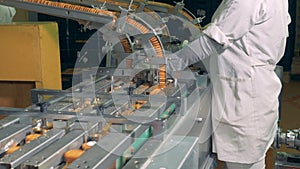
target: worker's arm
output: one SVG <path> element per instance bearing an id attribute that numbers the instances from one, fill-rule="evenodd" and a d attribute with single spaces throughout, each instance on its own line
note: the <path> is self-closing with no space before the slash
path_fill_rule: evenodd
<path id="1" fill-rule="evenodd" d="M 203 32 L 208 36 L 216 41 L 226 47 L 230 46 L 232 42 L 239 39 L 249 32 L 255 24 L 258 24 L 267 20 L 271 17 L 270 16 L 267 11 L 269 7 L 261 0 L 223 0 L 219 7 L 215 12 L 211 24 Z"/>
<path id="2" fill-rule="evenodd" d="M 265 14 L 266 7 L 260 5 L 262 0 L 253 0 L 249 1 L 241 0 L 223 0 L 222 2 L 214 14 L 212 22 L 203 32 L 199 38 L 188 45 L 188 46 L 172 55 L 171 60 L 170 58 L 168 62 L 170 70 L 181 70 L 192 64 L 204 59 L 210 56 L 218 50 L 223 50 L 230 46 L 234 41 L 239 39 L 243 36 L 250 31 L 253 26 L 263 20 L 267 20 L 269 16 Z"/>
<path id="3" fill-rule="evenodd" d="M 201 33 L 200 37 L 192 42 L 188 45 L 182 49 L 175 53 L 168 56 L 167 57 L 168 69 L 169 71 L 182 70 L 191 65 L 205 59 L 206 58 L 223 49 L 223 46 L 210 38 L 206 35 L 202 33 Z"/>
<path id="4" fill-rule="evenodd" d="M 11 23 L 13 18 L 16 13 L 16 12 L 15 8 L 2 5 L 0 5 L 0 23 Z"/>

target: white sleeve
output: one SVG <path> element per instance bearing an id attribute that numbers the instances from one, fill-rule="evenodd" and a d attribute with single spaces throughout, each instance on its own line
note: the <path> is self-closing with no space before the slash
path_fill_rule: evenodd
<path id="1" fill-rule="evenodd" d="M 258 18 L 258 9 L 260 8 L 261 0 L 223 0 L 219 7 L 215 12 L 211 24 L 203 32 L 208 36 L 224 46 L 225 47 L 229 46 L 232 42 L 232 41 L 236 40 L 240 38 L 248 32 L 255 24 Z"/>
<path id="2" fill-rule="evenodd" d="M 0 23 L 11 23 L 11 22 L 13 18 L 16 13 L 16 12 L 15 8 L 2 5 L 0 5 Z"/>
<path id="3" fill-rule="evenodd" d="M 10 17 L 13 18 L 14 17 L 16 13 L 16 9 L 12 7 L 10 7 L 8 8 L 10 13 Z"/>
<path id="4" fill-rule="evenodd" d="M 206 35 L 202 33 L 201 33 L 200 37 L 195 40 L 185 47 L 177 52 L 168 56 L 167 57 L 167 61 L 168 69 L 174 71 L 178 70 L 182 70 L 191 65 L 205 59 L 206 58 L 212 55 L 218 50 L 222 49 L 224 47 L 210 38 Z"/>

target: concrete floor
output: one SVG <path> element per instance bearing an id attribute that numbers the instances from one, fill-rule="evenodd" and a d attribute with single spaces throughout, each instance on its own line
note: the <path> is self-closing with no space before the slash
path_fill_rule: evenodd
<path id="1" fill-rule="evenodd" d="M 286 80 L 283 84 L 282 92 L 281 113 L 281 119 L 279 125 L 283 130 L 284 131 L 291 129 L 293 129 L 300 128 L 300 80 Z M 300 154 L 300 151 L 294 150 L 281 145 L 281 148 L 277 149 L 272 149 L 268 155 L 267 165 L 266 169 L 274 169 L 274 165 L 276 152 L 286 152 L 296 154 Z M 220 162 L 218 162 L 218 167 L 215 169 L 224 169 L 225 167 L 224 163 Z"/>

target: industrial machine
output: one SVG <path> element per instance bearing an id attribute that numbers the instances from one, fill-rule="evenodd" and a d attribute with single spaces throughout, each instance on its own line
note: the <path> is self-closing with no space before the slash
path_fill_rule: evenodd
<path id="1" fill-rule="evenodd" d="M 189 42 L 197 38 L 201 29 L 200 23 L 203 18 L 197 18 L 184 8 L 183 2 L 178 2 L 174 6 L 162 3 L 144 0 L 137 0 L 129 2 L 124 0 L 62 0 L 58 1 L 42 0 L 0 0 L 0 4 L 21 8 L 32 11 L 75 20 L 84 25 L 85 29 L 97 29 L 96 33 L 88 40 L 78 55 L 75 67 L 82 71 L 81 81 L 66 90 L 32 89 L 31 94 L 32 105 L 24 109 L 8 108 L 1 108 L 0 113 L 3 117 L 0 121 L 0 168 L 36 169 L 61 168 L 67 168 L 132 169 L 136 168 L 151 169 L 199 168 L 208 169 L 214 167 L 214 160 L 211 154 L 211 136 L 212 132 L 210 120 L 210 92 L 209 79 L 205 73 L 205 69 L 201 64 L 182 71 L 169 72 L 167 64 L 168 55 L 180 49 Z M 276 140 L 276 145 L 285 144 L 289 147 L 299 150 L 300 144 L 299 130 L 292 130 L 284 132 L 279 129 Z M 277 158 L 277 166 L 298 166 L 300 157 L 295 156 L 291 157 L 280 153 Z M 104 61 L 107 67 L 97 67 Z"/>
<path id="2" fill-rule="evenodd" d="M 279 129 L 277 134 L 277 138 L 276 141 L 277 147 L 280 147 L 280 144 L 283 144 L 290 148 L 298 150 L 300 150 L 300 133 L 299 129 L 287 130 L 289 131 L 284 132 L 280 129 Z"/>
<path id="3" fill-rule="evenodd" d="M 213 160 L 211 153 L 211 128 L 209 112 L 210 88 L 207 76 L 203 67 L 199 66 L 184 71 L 169 72 L 167 62 L 168 54 L 175 52 L 191 41 L 196 38 L 201 29 L 201 18 L 196 18 L 184 8 L 184 4 L 180 2 L 174 6 L 156 2 L 139 0 L 135 1 L 69 0 L 54 1 L 44 0 L 1 0 L 0 4 L 16 7 L 56 16 L 73 19 L 83 24 L 85 28 L 98 30 L 86 43 L 82 50 L 78 53 L 76 67 L 82 69 L 82 81 L 63 91 L 40 89 L 32 89 L 31 94 L 32 105 L 24 109 L 6 108 L 0 108 L 0 114 L 4 116 L 0 121 L 0 168 L 93 168 L 106 169 L 161 168 L 213 168 Z M 104 60 L 107 67 L 97 67 Z"/>
<path id="4" fill-rule="evenodd" d="M 299 151 L 300 149 L 300 133 L 299 129 L 287 130 L 286 132 L 282 131 L 283 130 L 279 128 L 277 134 L 277 136 L 275 140 L 276 147 L 278 148 L 282 145 L 286 145 L 287 149 L 288 148 L 294 149 Z M 276 169 L 286 169 L 291 168 L 296 169 L 300 168 L 300 158 L 299 154 L 294 154 L 283 152 L 278 152 L 276 157 L 276 161 L 275 166 L 276 164 Z"/>

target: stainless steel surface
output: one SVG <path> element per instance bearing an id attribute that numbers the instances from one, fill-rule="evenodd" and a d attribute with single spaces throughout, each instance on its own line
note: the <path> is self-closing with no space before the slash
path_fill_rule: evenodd
<path id="1" fill-rule="evenodd" d="M 202 142 L 201 133 L 204 128 L 209 129 L 204 121 L 209 118 L 208 114 L 207 103 L 209 96 L 209 90 L 201 88 L 192 90 L 188 89 L 194 86 L 193 85 L 180 85 L 180 89 L 171 89 L 165 92 L 170 98 L 171 103 L 166 102 L 160 102 L 161 97 L 153 96 L 151 104 L 147 103 L 130 116 L 122 115 L 117 113 L 130 108 L 130 103 L 124 101 L 125 105 L 120 104 L 110 107 L 104 107 L 102 113 L 82 113 L 85 111 L 94 111 L 91 109 L 83 109 L 78 112 L 60 112 L 49 110 L 45 114 L 35 110 L 23 111 L 14 109 L 10 112 L 7 108 L 2 111 L 6 114 L 10 114 L 12 117 L 19 116 L 19 118 L 30 117 L 39 119 L 41 118 L 52 119 L 54 128 L 66 128 L 66 135 L 53 143 L 46 146 L 42 145 L 35 145 L 34 142 L 25 146 L 29 147 L 23 150 L 31 155 L 25 157 L 21 155 L 18 156 L 20 161 L 8 163 L 9 159 L 7 157 L 0 159 L 6 161 L 2 164 L 8 168 L 11 166 L 15 167 L 20 165 L 32 168 L 43 168 L 58 167 L 64 163 L 63 154 L 68 150 L 76 148 L 80 148 L 82 143 L 89 138 L 94 138 L 93 134 L 106 131 L 105 125 L 112 122 L 112 125 L 104 136 L 98 137 L 97 145 L 88 150 L 80 157 L 69 165 L 68 168 L 107 168 L 118 164 L 118 160 L 124 156 L 124 154 L 137 137 L 143 133 L 149 126 L 154 126 L 153 137 L 140 145 L 152 150 L 147 152 L 142 148 L 136 151 L 133 155 L 139 157 L 140 154 L 149 154 L 141 159 L 139 163 L 151 168 L 167 163 L 168 159 L 173 158 L 172 155 L 164 154 L 163 150 L 167 147 L 171 152 L 175 151 L 184 150 L 181 146 L 186 147 L 192 146 L 195 150 L 192 156 L 190 149 L 185 149 L 181 156 L 177 156 L 179 160 L 171 166 L 184 169 L 187 164 L 192 164 L 192 166 L 207 167 L 203 164 L 207 164 L 210 149 L 209 136 L 206 141 Z M 161 113 L 166 110 L 172 102 L 179 106 L 173 114 L 167 119 L 162 119 L 158 118 Z M 132 125 L 138 127 L 128 133 L 124 133 L 122 125 Z M 143 94 L 141 95 L 133 95 L 132 101 L 143 100 L 148 98 Z M 57 99 L 51 106 L 59 105 L 67 100 L 62 99 Z M 195 138 L 197 145 L 191 144 L 184 137 Z M 32 147 L 42 146 L 45 149 L 33 149 L 34 153 L 28 150 Z M 133 161 L 134 166 L 136 160 L 129 158 L 128 166 Z M 124 94 L 121 92 L 118 96 L 121 101 Z M 179 140 L 174 140 L 174 138 L 182 138 Z M 149 158 L 153 163 L 149 164 Z M 156 159 L 156 154 L 160 157 Z M 117 105 L 122 107 L 114 107 Z M 202 109 L 199 114 L 200 107 Z M 120 168 L 124 167 L 121 164 Z M 191 159 L 193 163 L 189 162 Z"/>
<path id="2" fill-rule="evenodd" d="M 58 140 L 65 134 L 64 130 L 53 129 L 48 132 L 44 135 L 41 136 L 34 140 L 29 143 L 24 144 L 26 145 L 21 146 L 21 148 L 15 152 L 11 154 L 6 155 L 0 159 L 0 168 L 15 168 L 19 166 L 28 159 L 29 159 L 35 154 L 41 150 L 45 148 L 57 140 Z"/>
<path id="3" fill-rule="evenodd" d="M 55 167 L 60 164 L 63 160 L 63 155 L 67 150 L 72 149 L 79 148 L 84 141 L 84 136 L 86 135 L 86 131 L 80 130 L 73 130 L 65 135 L 60 139 L 55 142 L 32 157 L 24 163 L 24 167 L 25 166 L 42 169 L 47 168 Z"/>
<path id="4" fill-rule="evenodd" d="M 124 168 L 125 169 L 145 168 L 149 169 L 166 168 L 179 169 L 183 169 L 198 168 L 199 165 L 198 162 L 199 149 L 198 140 L 196 137 L 184 136 L 172 136 L 167 140 L 162 142 L 156 141 L 151 141 L 145 144 L 141 149 L 128 163 Z M 153 153 L 153 149 L 159 150 Z M 158 145 L 160 145 L 160 148 L 157 148 Z"/>
<path id="5" fill-rule="evenodd" d="M 32 127 L 30 126 L 32 125 L 22 124 L 14 124 L 1 129 L 0 130 L 0 154 L 4 153 L 11 145 L 15 144 L 19 144 L 25 137 L 27 133 L 31 132 Z"/>
<path id="6" fill-rule="evenodd" d="M 20 119 L 17 117 L 13 117 L 9 116 L 7 117 L 6 117 L 0 120 L 0 129 L 1 129 L 8 126 L 12 124 L 18 123 Z"/>
<path id="7" fill-rule="evenodd" d="M 152 102 L 155 106 L 146 104 L 135 112 L 132 116 L 117 115 L 117 112 L 125 110 L 130 107 L 127 101 L 125 105 L 119 104 L 122 108 L 112 106 L 110 110 L 109 107 L 103 109 L 108 112 L 102 116 L 92 113 L 81 113 L 90 109 L 83 109 L 79 112 L 57 112 L 52 110 L 45 113 L 31 110 L 26 112 L 13 110 L 10 112 L 6 109 L 2 111 L 9 114 L 13 117 L 21 115 L 19 118 L 27 117 L 52 119 L 54 128 L 67 128 L 66 133 L 63 137 L 51 144 L 43 145 L 31 143 L 27 145 L 23 149 L 24 154 L 28 153 L 31 155 L 25 156 L 19 155 L 16 162 L 8 162 L 9 158 L 5 157 L 0 159 L 3 165 L 7 168 L 11 167 L 24 166 L 32 168 L 44 168 L 57 167 L 64 163 L 63 155 L 67 150 L 75 148 L 80 148 L 82 143 L 94 133 L 105 131 L 105 124 L 112 122 L 112 126 L 106 135 L 99 137 L 98 144 L 85 152 L 83 155 L 69 165 L 68 168 L 107 168 L 117 164 L 118 159 L 123 157 L 124 154 L 133 142 L 134 139 L 141 135 L 144 130 L 150 126 L 155 126 L 154 135 L 151 139 L 145 142 L 145 147 L 151 145 L 148 152 L 148 156 L 140 160 L 139 164 L 144 163 L 147 167 L 152 168 L 158 165 L 163 165 L 167 164 L 169 158 L 174 159 L 170 154 L 165 154 L 161 151 L 166 148 L 170 148 L 169 152 L 183 150 L 183 147 L 193 147 L 195 152 L 191 155 L 191 149 L 184 149 L 182 156 L 176 156 L 178 162 L 171 165 L 176 168 L 188 168 L 186 164 L 192 164 L 192 166 L 207 167 L 202 165 L 207 163 L 210 149 L 209 139 L 204 142 L 198 143 L 200 136 L 200 132 L 207 124 L 198 119 L 208 119 L 208 109 L 202 110 L 202 113 L 198 114 L 199 106 L 203 108 L 207 106 L 205 98 L 209 98 L 209 92 L 201 89 L 199 93 L 198 89 L 189 91 L 187 87 L 181 86 L 183 91 L 183 95 L 179 97 L 173 93 L 181 93 L 179 89 L 173 90 L 169 90 L 168 95 L 176 101 L 179 107 L 171 117 L 163 120 L 158 117 L 167 107 L 171 103 L 164 103 L 159 101 L 160 97 L 154 96 Z M 138 127 L 129 133 L 122 133 L 122 125 L 133 125 Z M 186 134 L 196 139 L 197 145 L 187 143 L 184 139 Z M 135 95 L 131 101 L 148 98 L 142 95 Z M 138 150 L 133 155 L 138 157 L 141 154 L 146 152 L 144 148 Z M 61 104 L 65 100 L 60 99 L 52 103 L 53 106 Z M 183 138 L 180 140 L 173 140 L 173 138 Z M 84 131 L 95 127 L 95 130 Z M 128 166 L 134 158 L 129 160 Z M 123 97 L 121 92 L 119 99 Z M 149 158 L 153 162 L 149 164 Z M 35 150 L 30 146 L 37 147 Z M 190 130 L 190 134 L 185 132 Z M 40 146 L 45 149 L 39 149 Z M 136 165 L 134 160 L 132 164 Z M 120 168 L 124 167 L 121 164 Z M 14 124 L 9 126 L 16 126 Z"/>
<path id="8" fill-rule="evenodd" d="M 67 164 L 64 168 L 120 168 L 209 168 L 212 163 L 210 156 L 211 140 L 210 108 L 210 92 L 208 75 L 199 75 L 201 70 L 169 72 L 165 66 L 166 62 L 165 54 L 179 50 L 183 45 L 183 41 L 196 39 L 200 31 L 192 22 L 195 17 L 184 12 L 184 5 L 181 1 L 173 6 L 150 1 L 134 1 L 133 5 L 138 6 L 135 11 L 125 9 L 129 2 L 125 0 L 112 1 L 107 4 L 89 0 L 64 0 L 63 2 L 82 5 L 94 8 L 104 8 L 117 11 L 120 15 L 116 18 L 89 13 L 83 10 L 91 10 L 79 6 L 75 6 L 59 2 L 41 1 L 34 3 L 18 0 L 0 0 L 1 4 L 79 21 L 85 21 L 85 29 L 90 26 L 101 27 L 91 38 L 96 41 L 85 45 L 78 57 L 87 55 L 94 66 L 78 61 L 78 68 L 82 69 L 81 75 L 82 81 L 70 88 L 62 91 L 42 89 L 35 89 L 31 91 L 33 104 L 25 109 L 16 109 L 0 108 L 0 115 L 9 116 L 0 122 L 0 144 L 4 152 L 12 140 L 17 139 L 16 143 L 24 142 L 26 133 L 38 132 L 31 128 L 50 129 L 47 137 L 42 136 L 36 140 L 22 146 L 21 150 L 17 151 L 13 154 L 0 157 L 0 167 L 9 168 L 62 168 L 66 163 L 64 153 L 72 149 L 83 149 L 82 144 L 88 141 L 97 141 L 96 145 L 87 150 L 76 160 Z M 99 68 L 97 63 L 102 54 L 107 56 L 108 65 L 113 67 Z M 146 10 L 164 12 L 169 14 L 147 13 L 137 13 Z M 59 131 L 57 136 L 48 136 L 55 131 Z M 49 6 L 41 3 L 51 4 L 56 6 Z M 63 7 L 71 7 L 75 9 L 67 9 Z M 102 26 L 107 23 L 113 24 Z"/>
<path id="9" fill-rule="evenodd" d="M 123 133 L 110 133 L 98 141 L 97 145 L 94 146 L 71 164 L 68 168 L 87 168 L 85 167 L 96 169 L 100 169 L 107 168 L 113 165 L 113 164 L 123 153 L 130 145 L 133 141 L 132 135 L 133 136 L 134 134 L 138 135 L 135 137 L 138 137 L 140 133 L 146 129 L 148 128 L 145 126 L 139 126 L 135 128 L 135 130 L 128 134 Z"/>
<path id="10" fill-rule="evenodd" d="M 172 137 L 163 147 L 160 151 L 151 158 L 146 161 L 145 166 L 143 164 L 142 168 L 154 169 L 159 168 L 185 169 L 196 168 L 199 166 L 198 161 L 198 152 L 199 148 L 197 143 L 198 139 L 197 138 L 189 137 L 185 137 L 182 141 L 182 138 Z M 174 147 L 169 150 L 170 151 L 164 152 L 165 149 L 169 149 L 169 147 Z M 180 141 L 176 142 L 177 138 Z M 150 161 L 150 164 L 146 162 Z"/>

